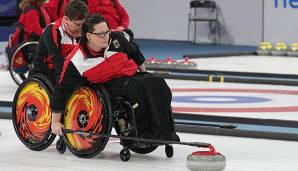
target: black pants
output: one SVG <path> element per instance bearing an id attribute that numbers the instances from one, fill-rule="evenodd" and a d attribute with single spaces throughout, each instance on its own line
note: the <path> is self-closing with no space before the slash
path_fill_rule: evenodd
<path id="1" fill-rule="evenodd" d="M 106 88 L 112 97 L 120 96 L 124 98 L 128 99 L 134 103 L 138 103 L 138 107 L 135 109 L 135 113 L 136 121 L 138 129 L 139 136 L 145 138 L 151 138 L 165 140 L 179 140 L 179 137 L 176 135 L 173 124 L 173 120 L 171 110 L 171 103 L 172 95 L 170 89 L 163 78 L 156 76 L 152 74 L 145 73 L 141 73 L 133 77 L 129 77 L 117 78 L 110 81 L 104 84 Z"/>

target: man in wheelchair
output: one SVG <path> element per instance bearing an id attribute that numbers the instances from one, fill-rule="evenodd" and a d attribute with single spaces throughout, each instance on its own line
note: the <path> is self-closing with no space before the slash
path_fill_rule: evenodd
<path id="1" fill-rule="evenodd" d="M 79 39 L 81 36 L 81 26 L 85 19 L 88 15 L 88 9 L 87 5 L 83 2 L 79 0 L 71 0 L 66 6 L 64 10 L 65 14 L 62 18 L 59 19 L 47 26 L 43 32 L 39 41 L 32 67 L 31 66 L 30 75 L 37 73 L 42 73 L 47 75 L 55 84 L 57 80 L 57 76 L 59 76 L 62 68 L 65 57 L 71 52 L 76 44 L 78 44 Z"/>
<path id="2" fill-rule="evenodd" d="M 169 140 L 180 141 L 174 129 L 171 108 L 171 101 L 172 95 L 170 90 L 164 79 L 146 72 L 144 64 L 145 59 L 138 46 L 133 40 L 130 40 L 129 35 L 124 32 L 112 32 L 104 18 L 101 15 L 95 14 L 88 17 L 82 27 L 82 38 L 79 43 L 65 60 L 60 78 L 51 96 L 52 122 L 52 133 L 62 135 L 63 124 L 61 122 L 61 116 L 64 111 L 67 99 L 75 89 L 83 85 L 98 84 L 102 84 L 108 91 L 113 102 L 118 97 L 124 98 L 131 103 L 134 108 L 135 118 L 137 128 L 138 136 L 144 138 L 151 138 L 163 140 Z M 120 128 L 129 126 L 123 121 L 119 126 Z"/>

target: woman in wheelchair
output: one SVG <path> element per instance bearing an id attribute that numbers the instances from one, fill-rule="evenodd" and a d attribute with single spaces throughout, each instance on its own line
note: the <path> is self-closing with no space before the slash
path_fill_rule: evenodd
<path id="1" fill-rule="evenodd" d="M 8 41 L 8 45 L 6 49 L 6 52 L 10 61 L 15 49 L 21 44 L 27 41 L 38 41 L 41 34 L 44 28 L 49 24 L 50 24 L 50 18 L 43 5 L 45 1 L 43 0 L 22 0 L 19 5 L 19 7 L 22 11 L 22 12 L 18 20 L 17 27 L 15 33 L 11 34 Z M 17 65 L 21 67 L 24 62 L 22 62 L 22 59 L 19 59 L 17 63 L 14 65 Z"/>
<path id="2" fill-rule="evenodd" d="M 19 7 L 22 11 L 19 17 L 16 29 L 16 31 L 9 36 L 8 44 L 5 50 L 8 64 L 8 68 L 13 80 L 16 84 L 20 85 L 23 80 L 27 78 L 29 68 L 34 56 L 36 46 L 41 34 L 43 30 L 50 22 L 50 18 L 44 7 L 43 7 L 45 0 L 23 0 L 19 2 Z"/>
<path id="3" fill-rule="evenodd" d="M 137 127 L 138 137 L 147 138 L 151 138 L 163 140 L 169 140 L 180 141 L 174 129 L 171 108 L 171 101 L 172 95 L 170 90 L 164 79 L 146 72 L 145 68 L 143 63 L 145 59 L 137 44 L 131 40 L 127 34 L 123 32 L 112 32 L 104 18 L 98 14 L 94 14 L 87 18 L 82 27 L 82 38 L 80 42 L 65 60 L 62 72 L 59 80 L 51 96 L 52 122 L 52 133 L 61 135 L 63 126 L 61 123 L 61 116 L 64 111 L 67 99 L 75 89 L 83 85 L 98 84 L 102 84 L 108 91 L 112 102 L 116 102 L 120 97 L 125 99 L 131 103 L 134 109 L 136 123 Z M 120 123 L 119 128 L 128 126 L 123 119 L 124 123 Z"/>

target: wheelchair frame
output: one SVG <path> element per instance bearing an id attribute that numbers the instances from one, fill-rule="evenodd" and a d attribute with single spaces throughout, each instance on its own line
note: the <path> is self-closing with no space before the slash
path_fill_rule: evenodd
<path id="1" fill-rule="evenodd" d="M 28 46 L 37 45 L 38 45 L 38 42 L 32 41 L 28 41 L 19 45 L 13 53 L 13 54 L 9 60 L 9 71 L 12 78 L 14 82 L 18 85 L 19 85 L 26 79 L 28 75 L 28 71 L 27 71 L 24 73 L 19 73 L 15 72 L 14 65 L 13 67 L 14 62 L 12 62 L 16 60 L 18 53 L 24 50 L 24 48 L 28 48 Z M 29 69 L 32 62 L 31 60 L 26 57 L 25 58 L 25 62 L 29 65 L 27 66 Z"/>

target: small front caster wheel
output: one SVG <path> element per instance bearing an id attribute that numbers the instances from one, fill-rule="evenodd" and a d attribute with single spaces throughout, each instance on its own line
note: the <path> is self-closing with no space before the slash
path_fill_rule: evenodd
<path id="1" fill-rule="evenodd" d="M 173 157 L 174 151 L 173 146 L 171 145 L 166 145 L 165 148 L 165 152 L 167 157 L 169 158 Z"/>
<path id="2" fill-rule="evenodd" d="M 123 161 L 128 161 L 130 159 L 131 155 L 131 154 L 129 150 L 130 149 L 125 148 L 121 150 L 120 155 L 120 159 Z"/>
<path id="3" fill-rule="evenodd" d="M 59 153 L 62 154 L 66 151 L 66 145 L 63 139 L 62 138 L 58 138 L 60 139 L 56 142 L 56 148 Z"/>

